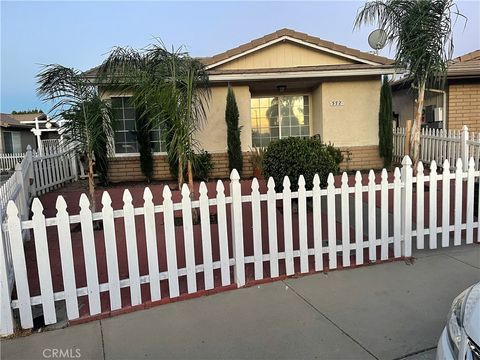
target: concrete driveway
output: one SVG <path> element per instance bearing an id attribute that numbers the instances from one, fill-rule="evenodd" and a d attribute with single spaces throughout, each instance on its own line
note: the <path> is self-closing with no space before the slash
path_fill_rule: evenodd
<path id="1" fill-rule="evenodd" d="M 1 342 L 1 359 L 32 359 L 53 358 L 53 351 L 68 351 L 69 358 L 94 359 L 224 359 L 229 358 L 294 359 L 430 359 L 434 358 L 436 343 L 444 325 L 452 299 L 466 287 L 480 280 L 480 245 L 471 245 L 455 248 L 415 252 L 416 260 L 412 265 L 399 262 L 313 275 L 246 288 L 162 306 L 85 324 Z"/>

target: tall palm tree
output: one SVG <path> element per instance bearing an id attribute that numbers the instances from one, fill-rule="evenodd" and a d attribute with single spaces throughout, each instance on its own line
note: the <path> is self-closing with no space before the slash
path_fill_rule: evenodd
<path id="1" fill-rule="evenodd" d="M 359 11 L 355 20 L 354 28 L 358 28 L 363 24 L 375 24 L 386 32 L 387 42 L 395 47 L 396 52 L 395 61 L 398 66 L 407 69 L 413 82 L 413 87 L 417 94 L 417 105 L 411 136 L 411 154 L 415 166 L 419 160 L 420 134 L 425 92 L 426 88 L 443 86 L 448 64 L 453 52 L 453 43 L 452 28 L 459 15 L 465 18 L 458 10 L 453 0 L 374 0 L 366 3 Z"/>
<path id="2" fill-rule="evenodd" d="M 155 127 L 160 126 L 165 133 L 167 152 L 170 159 L 178 162 L 178 176 L 179 188 L 184 184 L 184 172 L 187 172 L 190 191 L 193 196 L 193 166 L 194 156 L 199 147 L 194 135 L 202 126 L 206 118 L 206 108 L 210 95 L 208 76 L 204 65 L 196 59 L 190 57 L 182 47 L 168 51 L 162 43 L 158 42 L 143 50 L 119 47 L 114 49 L 100 67 L 98 73 L 100 81 L 106 86 L 128 91 L 132 93 L 132 101 L 135 107 L 144 109 L 144 114 Z"/>
<path id="3" fill-rule="evenodd" d="M 62 128 L 67 144 L 75 148 L 75 150 L 86 155 L 88 164 L 88 175 L 89 195 L 92 211 L 96 211 L 94 172 L 93 165 L 94 161 L 104 167 L 108 164 L 108 156 L 112 150 L 112 138 L 114 133 L 115 123 L 109 102 L 103 99 L 95 83 L 88 79 L 83 72 L 59 65 L 48 65 L 43 67 L 37 76 L 38 84 L 37 92 L 44 101 L 52 101 L 53 105 L 50 111 L 55 118 L 64 120 Z"/>

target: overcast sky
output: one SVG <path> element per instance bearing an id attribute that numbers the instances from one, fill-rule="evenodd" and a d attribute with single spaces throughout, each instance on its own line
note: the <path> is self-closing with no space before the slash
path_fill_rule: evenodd
<path id="1" fill-rule="evenodd" d="M 98 2 L 43 2 L 5 1 L 1 0 L 1 95 L 0 112 L 7 112 L 38 107 L 48 112 L 48 107 L 37 98 L 35 91 L 35 76 L 42 64 L 56 63 L 85 70 L 98 65 L 113 46 L 126 45 L 138 48 L 148 45 L 154 36 L 161 38 L 166 45 L 186 45 L 192 56 L 210 56 L 229 49 L 279 29 L 286 27 L 360 50 L 369 51 L 367 37 L 372 27 L 353 32 L 352 25 L 357 11 L 363 1 L 275 2 L 137 2 L 118 1 Z M 458 1 L 458 8 L 469 18 L 465 29 L 463 20 L 459 21 L 455 29 L 455 57 L 480 48 L 480 1 Z M 394 56 L 385 48 L 380 55 Z"/>

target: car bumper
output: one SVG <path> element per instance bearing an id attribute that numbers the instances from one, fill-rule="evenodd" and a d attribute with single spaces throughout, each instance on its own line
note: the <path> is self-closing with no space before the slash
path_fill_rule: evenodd
<path id="1" fill-rule="evenodd" d="M 455 360 L 451 349 L 450 348 L 447 330 L 445 327 L 438 342 L 437 348 L 436 359 L 439 360 Z"/>

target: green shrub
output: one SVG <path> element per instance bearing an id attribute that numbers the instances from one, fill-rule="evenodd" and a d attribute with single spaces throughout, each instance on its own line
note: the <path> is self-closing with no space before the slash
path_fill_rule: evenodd
<path id="1" fill-rule="evenodd" d="M 304 176 L 307 189 L 313 188 L 313 179 L 315 174 L 319 175 L 322 188 L 326 186 L 328 173 L 338 174 L 339 170 L 339 165 L 342 159 L 340 151 L 331 145 L 325 145 L 319 137 L 306 138 L 292 137 L 283 139 L 274 141 L 269 144 L 264 155 L 263 171 L 266 178 L 273 177 L 275 182 L 277 191 L 283 190 L 283 180 L 285 176 L 290 177 L 291 187 L 294 192 L 298 189 L 298 180 L 300 175 Z"/>
<path id="2" fill-rule="evenodd" d="M 193 164 L 192 163 L 193 169 L 194 180 L 208 181 L 211 172 L 213 168 L 212 155 L 205 150 L 202 150 L 199 154 L 195 154 Z"/>
<path id="3" fill-rule="evenodd" d="M 211 154 L 204 150 L 202 150 L 198 153 L 194 154 L 193 161 L 192 160 L 193 176 L 194 180 L 208 181 L 210 173 L 214 167 Z M 178 180 L 178 158 L 169 157 L 169 166 L 170 172 L 174 178 Z M 187 177 L 186 167 L 184 170 L 184 179 L 188 178 Z"/>
<path id="4" fill-rule="evenodd" d="M 341 162 L 342 162 L 344 158 L 342 154 L 340 149 L 335 147 L 333 144 L 329 143 L 326 147 L 327 152 L 331 155 L 334 160 L 334 161 L 337 166 L 336 170 L 332 172 L 337 173 L 341 170 L 339 166 Z"/>

